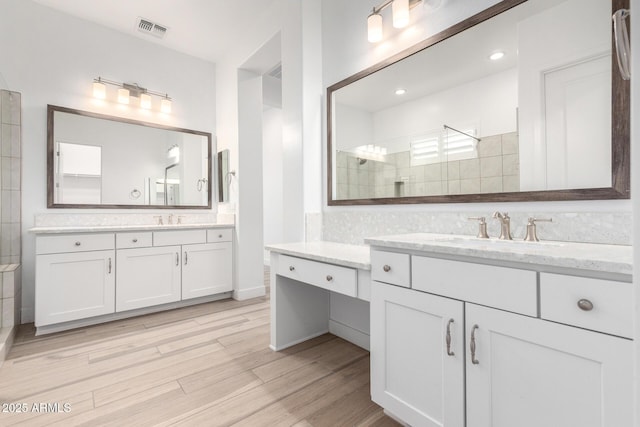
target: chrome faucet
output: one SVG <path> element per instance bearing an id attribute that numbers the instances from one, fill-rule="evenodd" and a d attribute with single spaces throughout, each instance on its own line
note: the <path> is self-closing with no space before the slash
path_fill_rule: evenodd
<path id="1" fill-rule="evenodd" d="M 501 240 L 512 240 L 510 228 L 510 218 L 507 212 L 502 213 L 495 211 L 492 216 L 500 221 L 501 225 L 501 230 L 499 238 Z"/>

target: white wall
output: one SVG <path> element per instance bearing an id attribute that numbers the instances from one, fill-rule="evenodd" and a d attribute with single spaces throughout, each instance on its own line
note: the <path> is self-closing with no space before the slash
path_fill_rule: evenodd
<path id="1" fill-rule="evenodd" d="M 46 104 L 52 104 L 215 133 L 215 65 L 159 46 L 55 11 L 30 1 L 16 0 L 0 0 L 0 50 L 2 54 L 0 69 L 8 88 L 22 93 L 23 193 L 22 219 L 23 241 L 23 322 L 33 321 L 34 281 L 34 237 L 28 231 L 34 224 L 34 214 L 46 212 Z M 146 112 L 109 102 L 95 102 L 91 96 L 92 80 L 99 76 L 119 81 L 135 82 L 152 90 L 167 92 L 173 99 L 173 113 L 165 118 L 156 112 Z M 94 210 L 85 212 L 115 213 L 119 211 Z M 67 212 L 56 208 L 55 213 Z"/>
<path id="2" fill-rule="evenodd" d="M 282 158 L 282 112 L 280 108 L 266 108 L 263 113 L 263 204 L 264 226 L 264 245 L 282 243 L 284 238 L 283 209 L 284 211 L 282 189 L 284 180 Z M 269 253 L 265 251 L 264 258 L 265 265 L 269 263 Z"/>
<path id="3" fill-rule="evenodd" d="M 321 100 L 322 87 L 320 77 L 319 34 L 320 6 L 318 2 L 302 2 L 295 0 L 275 0 L 263 13 L 260 25 L 250 29 L 233 40 L 234 50 L 216 64 L 218 144 L 220 149 L 230 149 L 231 169 L 237 170 L 237 187 L 232 186 L 230 203 L 220 205 L 221 212 L 237 212 L 237 251 L 243 251 L 242 247 L 257 247 L 261 250 L 263 234 L 252 233 L 257 222 L 262 222 L 262 216 L 244 214 L 238 200 L 245 184 L 254 189 L 256 181 L 262 183 L 262 174 L 242 166 L 238 160 L 239 152 L 239 134 L 238 71 L 252 55 L 279 33 L 281 42 L 282 84 L 282 156 L 283 172 L 282 201 L 283 211 L 282 222 L 287 225 L 283 230 L 283 241 L 301 241 L 304 237 L 304 215 L 307 196 L 319 211 L 318 188 L 321 182 L 320 149 L 321 134 L 320 129 L 322 107 Z M 238 292 L 262 286 L 262 264 L 258 265 L 253 259 L 238 256 L 235 274 L 244 272 L 250 281 L 238 280 Z M 316 182 L 308 191 L 309 182 Z"/>
<path id="4" fill-rule="evenodd" d="M 391 18 L 383 11 L 385 38 L 380 44 L 372 44 L 367 41 L 366 32 L 366 18 L 370 12 L 371 2 L 367 0 L 354 0 L 347 2 L 339 0 L 322 0 L 323 36 L 322 44 L 323 54 L 323 85 L 327 87 L 381 61 L 386 58 L 496 3 L 492 0 L 473 1 L 453 0 L 443 1 L 441 7 L 432 11 L 427 8 L 418 7 L 412 10 L 411 22 L 408 28 L 401 30 L 394 30 L 390 24 Z M 389 206 L 331 207 L 326 206 L 326 169 L 323 178 L 323 189 L 316 192 L 323 195 L 324 214 L 350 211 L 356 213 L 376 213 L 381 223 L 371 224 L 371 229 L 377 229 L 386 221 L 393 221 L 393 212 L 418 212 L 441 213 L 445 222 L 450 212 L 491 212 L 497 209 L 512 212 L 574 212 L 578 215 L 582 212 L 631 212 L 631 202 L 627 200 L 511 203 L 410 205 L 410 206 L 393 205 Z M 326 142 L 326 129 L 323 129 L 324 137 Z M 614 223 L 605 226 L 615 227 Z M 325 157 L 322 165 L 326 165 Z"/>

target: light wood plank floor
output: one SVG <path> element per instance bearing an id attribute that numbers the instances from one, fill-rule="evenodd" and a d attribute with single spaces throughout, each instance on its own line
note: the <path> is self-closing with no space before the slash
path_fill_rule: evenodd
<path id="1" fill-rule="evenodd" d="M 232 426 L 397 426 L 369 397 L 369 353 L 339 338 L 328 334 L 280 352 L 269 350 L 269 301 L 266 297 L 247 301 L 224 300 L 35 338 L 33 325 L 22 325 L 9 356 L 0 369 L 0 426 Z"/>

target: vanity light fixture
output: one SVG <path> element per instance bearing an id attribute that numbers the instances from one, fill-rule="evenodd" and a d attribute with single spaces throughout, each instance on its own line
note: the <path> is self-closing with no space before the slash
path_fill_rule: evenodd
<path id="1" fill-rule="evenodd" d="M 149 90 L 136 84 L 122 83 L 105 79 L 100 76 L 93 81 L 93 96 L 98 99 L 107 99 L 107 94 L 106 85 L 110 85 L 118 87 L 117 94 L 117 102 L 125 105 L 130 103 L 130 97 L 139 98 L 139 104 L 140 108 L 149 110 L 152 109 L 153 103 L 152 96 L 160 97 L 160 112 L 167 114 L 171 113 L 172 107 L 172 102 L 168 94 Z"/>
<path id="2" fill-rule="evenodd" d="M 102 81 L 100 77 L 98 79 L 94 80 L 93 87 L 93 96 L 98 99 L 105 99 L 106 97 L 106 86 Z"/>
<path id="3" fill-rule="evenodd" d="M 409 24 L 410 18 L 410 9 L 423 1 L 421 0 L 387 0 L 378 6 L 373 8 L 372 13 L 367 17 L 368 42 L 375 43 L 383 39 L 383 25 L 381 11 L 391 5 L 392 7 L 392 15 L 393 27 L 398 28 L 404 28 Z"/>
<path id="4" fill-rule="evenodd" d="M 118 102 L 122 104 L 129 104 L 130 100 L 130 95 L 129 90 L 124 88 L 120 88 L 119 90 L 118 88 Z"/>
<path id="5" fill-rule="evenodd" d="M 505 56 L 505 53 L 502 51 L 496 51 L 489 56 L 489 59 L 493 61 L 501 59 Z"/>

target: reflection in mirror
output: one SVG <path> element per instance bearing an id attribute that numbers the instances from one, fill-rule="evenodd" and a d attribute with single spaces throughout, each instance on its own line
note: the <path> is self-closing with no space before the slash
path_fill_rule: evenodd
<path id="1" fill-rule="evenodd" d="M 162 207 L 203 208 L 211 206 L 210 191 L 210 167 L 211 133 L 173 128 L 58 107 L 49 106 L 49 130 L 48 134 L 49 154 L 49 192 L 48 197 L 49 207 L 118 207 L 155 208 Z"/>
<path id="2" fill-rule="evenodd" d="M 229 161 L 229 151 L 230 150 L 226 149 L 218 152 L 218 174 L 217 178 L 218 184 L 218 193 L 219 197 L 218 201 L 222 203 L 229 202 L 229 190 L 232 177 L 232 173 L 230 172 Z"/>
<path id="3" fill-rule="evenodd" d="M 473 195 L 475 200 L 510 200 L 535 198 L 544 200 L 578 198 L 628 198 L 628 171 L 625 190 L 612 189 L 617 171 L 628 167 L 612 158 L 612 142 L 628 146 L 628 137 L 615 133 L 624 127 L 628 111 L 612 111 L 612 68 L 611 3 L 599 0 L 530 0 L 526 2 L 504 1 L 487 14 L 488 19 L 450 37 L 448 33 L 437 36 L 444 40 L 390 64 L 382 64 L 329 88 L 330 202 L 379 199 L 414 198 L 411 202 L 472 200 L 460 195 Z M 612 128 L 612 116 L 620 123 Z M 573 190 L 599 189 L 591 193 Z"/>

